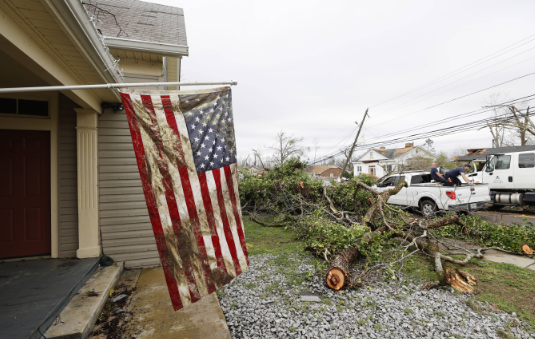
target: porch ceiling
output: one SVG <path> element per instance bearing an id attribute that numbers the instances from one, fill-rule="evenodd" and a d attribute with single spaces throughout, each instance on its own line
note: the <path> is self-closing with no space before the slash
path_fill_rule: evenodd
<path id="1" fill-rule="evenodd" d="M 0 68 L 0 88 L 14 87 L 35 86 L 44 86 L 48 85 L 45 81 L 38 77 L 36 77 L 34 73 L 29 70 L 16 60 L 10 56 L 0 49 L 0 65 L 2 65 Z"/>

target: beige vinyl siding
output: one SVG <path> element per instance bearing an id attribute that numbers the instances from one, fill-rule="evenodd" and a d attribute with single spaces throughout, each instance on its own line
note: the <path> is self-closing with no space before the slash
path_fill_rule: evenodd
<path id="1" fill-rule="evenodd" d="M 76 113 L 74 108 L 78 107 L 75 103 L 64 95 L 60 94 L 59 101 L 59 228 L 59 257 L 75 257 L 79 242 L 78 238 L 77 175 L 77 158 L 76 153 L 77 149 L 76 132 Z"/>
<path id="2" fill-rule="evenodd" d="M 111 109 L 106 109 L 99 119 L 98 133 L 99 153 L 99 215 L 102 234 L 104 253 L 117 261 L 124 261 L 126 267 L 158 266 L 160 262 L 150 221 L 135 156 L 126 116 L 124 111 L 115 112 Z"/>

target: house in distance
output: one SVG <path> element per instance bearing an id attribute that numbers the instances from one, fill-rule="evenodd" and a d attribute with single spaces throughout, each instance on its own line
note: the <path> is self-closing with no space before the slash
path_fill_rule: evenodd
<path id="1" fill-rule="evenodd" d="M 405 147 L 388 149 L 385 147 L 381 147 L 377 149 L 370 149 L 363 154 L 357 161 L 353 162 L 354 168 L 354 175 L 357 176 L 361 174 L 369 174 L 377 177 L 381 177 L 391 172 L 400 171 L 404 169 L 415 159 L 430 158 L 432 159 L 436 157 L 424 148 L 420 146 L 414 146 L 414 143 L 405 143 Z M 430 169 L 418 168 L 422 170 L 428 170 Z"/>

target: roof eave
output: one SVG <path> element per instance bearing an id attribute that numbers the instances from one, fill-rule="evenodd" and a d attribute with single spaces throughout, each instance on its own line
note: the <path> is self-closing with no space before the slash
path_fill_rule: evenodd
<path id="1" fill-rule="evenodd" d="M 54 5 L 48 8 L 56 9 L 58 13 L 72 32 L 71 38 L 76 40 L 78 46 L 90 61 L 95 69 L 105 82 L 111 83 L 124 82 L 120 73 L 114 66 L 114 64 L 109 55 L 90 19 L 85 9 L 80 1 L 76 0 L 44 0 Z M 114 91 L 114 95 L 120 100 L 119 94 Z"/>
<path id="2" fill-rule="evenodd" d="M 149 53 L 154 53 L 166 56 L 180 57 L 189 55 L 189 46 L 151 42 L 139 40 L 114 37 L 104 36 L 104 43 L 110 48 L 126 50 Z"/>

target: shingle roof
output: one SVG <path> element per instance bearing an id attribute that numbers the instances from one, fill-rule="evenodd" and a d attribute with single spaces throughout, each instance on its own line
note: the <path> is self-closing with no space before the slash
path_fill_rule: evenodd
<path id="1" fill-rule="evenodd" d="M 331 168 L 340 168 L 334 165 L 310 165 L 303 171 L 316 174 L 320 174 L 327 170 Z"/>
<path id="2" fill-rule="evenodd" d="M 388 158 L 389 159 L 394 159 L 411 150 L 415 148 L 416 147 L 411 146 L 411 147 L 400 148 L 396 149 L 372 149 L 375 151 Z"/>
<path id="3" fill-rule="evenodd" d="M 185 24 L 183 10 L 180 8 L 145 2 L 137 0 L 84 0 L 85 7 L 88 12 L 96 18 L 95 23 L 97 28 L 106 36 L 160 43 L 187 46 Z M 111 15 L 109 13 L 115 15 L 115 18 Z"/>

